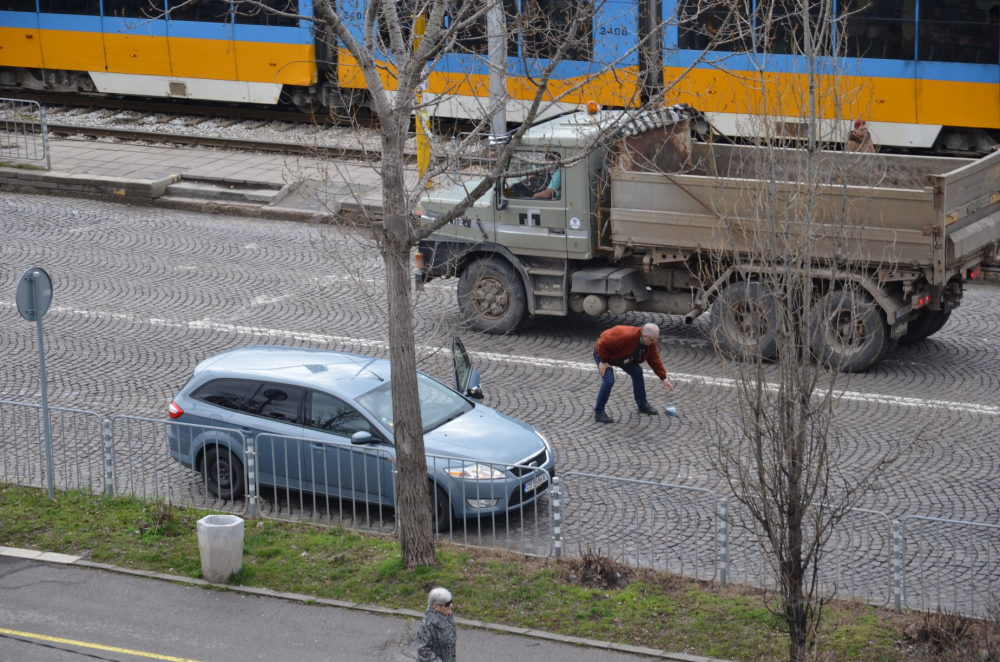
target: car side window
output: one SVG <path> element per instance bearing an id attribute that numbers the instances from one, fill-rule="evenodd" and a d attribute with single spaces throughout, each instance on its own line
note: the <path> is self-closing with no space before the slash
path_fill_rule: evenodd
<path id="1" fill-rule="evenodd" d="M 193 398 L 233 411 L 246 411 L 246 405 L 258 387 L 259 382 L 251 380 L 231 379 L 217 379 L 209 382 L 198 389 L 192 394 Z"/>
<path id="2" fill-rule="evenodd" d="M 358 412 L 348 404 L 338 399 L 323 393 L 312 391 L 310 395 L 306 426 L 328 433 L 349 438 L 357 431 L 372 432 L 369 422 Z"/>
<path id="3" fill-rule="evenodd" d="M 247 407 L 247 413 L 287 423 L 300 424 L 300 411 L 305 389 L 274 383 L 264 383 L 257 391 Z"/>

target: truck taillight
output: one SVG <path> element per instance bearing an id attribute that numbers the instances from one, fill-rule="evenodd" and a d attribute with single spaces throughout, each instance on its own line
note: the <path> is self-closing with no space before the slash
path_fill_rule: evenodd
<path id="1" fill-rule="evenodd" d="M 981 266 L 977 266 L 969 269 L 968 276 L 969 280 L 975 280 L 981 277 Z"/>
<path id="2" fill-rule="evenodd" d="M 184 412 L 176 403 L 172 401 L 169 406 L 168 411 L 170 418 L 175 419 L 180 417 Z"/>
<path id="3" fill-rule="evenodd" d="M 930 303 L 930 294 L 924 294 L 920 295 L 914 295 L 912 302 L 912 307 L 918 309 L 922 308 Z"/>
<path id="4" fill-rule="evenodd" d="M 418 251 L 414 257 L 414 262 L 416 269 L 420 270 L 424 270 L 424 263 L 425 261 L 423 253 Z"/>

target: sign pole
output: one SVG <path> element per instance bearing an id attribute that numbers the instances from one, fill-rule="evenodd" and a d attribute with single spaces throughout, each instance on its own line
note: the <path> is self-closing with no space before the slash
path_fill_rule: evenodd
<path id="1" fill-rule="evenodd" d="M 50 500 L 54 499 L 54 476 L 50 418 L 47 390 L 47 380 L 45 366 L 45 358 L 42 314 L 36 317 L 36 324 L 40 365 L 40 376 L 42 403 L 45 443 L 46 465 L 48 496 Z M 41 288 L 45 285 L 37 278 L 31 278 L 36 301 L 42 301 Z"/>
<path id="2" fill-rule="evenodd" d="M 51 305 L 53 290 L 51 279 L 42 268 L 29 268 L 22 275 L 18 283 L 16 293 L 16 302 L 19 313 L 26 321 L 35 321 L 36 325 L 40 366 L 40 376 L 46 462 L 47 485 L 49 498 L 54 500 L 54 474 L 49 406 L 48 401 L 43 328 L 42 318 L 46 315 Z"/>

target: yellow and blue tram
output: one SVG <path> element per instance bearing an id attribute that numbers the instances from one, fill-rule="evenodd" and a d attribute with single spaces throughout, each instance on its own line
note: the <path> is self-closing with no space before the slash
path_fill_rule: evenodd
<path id="1" fill-rule="evenodd" d="M 329 44 L 312 29 L 312 0 L 268 0 L 277 8 L 306 17 L 296 21 L 221 0 L 199 0 L 170 8 L 170 0 L 0 0 L 0 93 L 21 88 L 81 93 L 181 98 L 268 105 L 291 102 L 301 107 L 363 103 L 365 84 L 358 66 L 344 49 Z M 669 93 L 669 101 L 687 102 L 707 113 L 718 130 L 731 136 L 752 135 L 760 129 L 747 119 L 763 110 L 784 120 L 785 129 L 793 132 L 801 117 L 805 64 L 796 41 L 802 37 L 793 12 L 781 10 L 784 0 L 742 0 L 726 3 L 727 9 L 706 11 L 700 0 L 604 0 L 590 5 L 591 29 L 575 36 L 567 59 L 558 65 L 548 90 L 564 109 L 593 100 L 607 107 L 637 106 L 656 88 L 679 78 Z M 846 133 L 852 118 L 866 118 L 877 141 L 884 146 L 959 151 L 986 151 L 1000 136 L 1000 0 L 870 0 L 837 0 L 838 21 L 829 39 L 842 45 L 821 70 L 840 74 L 828 83 L 838 104 L 826 101 L 820 112 L 844 125 L 833 129 Z M 511 27 L 508 43 L 508 120 L 521 120 L 525 101 L 533 97 L 537 76 L 562 38 L 573 10 L 586 7 L 588 0 L 504 0 Z M 477 117 L 486 109 L 487 81 L 485 19 L 479 29 L 470 29 L 455 50 L 439 60 L 428 78 L 428 92 L 439 99 L 438 116 Z M 337 8 L 356 37 L 362 39 L 364 0 L 344 0 Z M 651 17 L 662 17 L 661 49 L 635 48 L 646 27 L 659 23 Z M 727 34 L 734 10 L 745 29 Z M 762 15 L 771 17 L 765 30 L 759 23 Z M 387 67 L 385 85 L 394 87 Z"/>

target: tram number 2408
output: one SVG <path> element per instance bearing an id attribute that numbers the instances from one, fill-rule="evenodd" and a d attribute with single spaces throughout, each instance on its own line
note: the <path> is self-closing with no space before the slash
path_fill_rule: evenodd
<path id="1" fill-rule="evenodd" d="M 598 34 L 601 36 L 620 36 L 624 37 L 629 35 L 629 30 L 627 27 L 617 26 L 612 27 L 604 26 L 598 27 Z"/>

